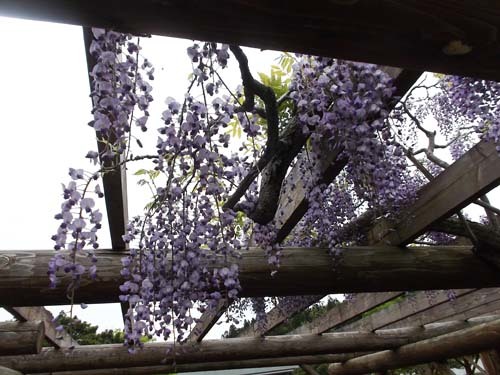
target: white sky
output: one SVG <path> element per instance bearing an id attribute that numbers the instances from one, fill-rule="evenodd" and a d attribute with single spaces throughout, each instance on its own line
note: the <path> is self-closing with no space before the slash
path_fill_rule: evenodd
<path id="1" fill-rule="evenodd" d="M 2 106 L 2 134 L 0 138 L 1 181 L 0 188 L 0 205 L 3 213 L 0 217 L 0 250 L 53 249 L 53 242 L 50 238 L 57 228 L 58 223 L 53 217 L 58 211 L 62 200 L 60 183 L 68 181 L 68 167 L 93 169 L 84 157 L 87 151 L 95 149 L 95 135 L 87 123 L 91 120 L 88 75 L 81 27 L 0 17 L 0 43 L 4 52 L 0 64 L 0 71 L 4 72 L 0 94 Z M 192 70 L 185 52 L 191 41 L 170 38 L 155 37 L 141 40 L 144 55 L 154 64 L 156 69 L 153 93 L 155 100 L 152 104 L 148 139 L 141 138 L 145 144 L 145 150 L 153 150 L 165 98 L 169 96 L 181 99 L 186 89 L 187 76 Z M 90 305 L 85 311 L 76 306 L 74 311 L 79 318 L 97 325 L 102 329 L 123 328 L 119 304 Z M 136 187 L 137 178 L 129 175 L 129 217 L 140 214 L 149 197 L 146 191 Z M 246 50 L 255 75 L 257 71 L 267 72 L 277 56 L 277 52 Z M 233 58 L 226 76 L 230 87 L 234 87 L 240 83 L 239 72 Z M 100 234 L 101 248 L 110 248 L 109 230 L 105 221 Z M 217 326 L 211 332 L 210 337 L 219 337 L 226 328 Z M 69 307 L 57 306 L 48 308 L 55 314 Z M 0 320 L 10 319 L 10 315 L 0 309 Z M 131 174 L 141 167 L 135 165 L 130 167 Z M 104 200 L 100 200 L 101 211 L 105 213 Z"/>

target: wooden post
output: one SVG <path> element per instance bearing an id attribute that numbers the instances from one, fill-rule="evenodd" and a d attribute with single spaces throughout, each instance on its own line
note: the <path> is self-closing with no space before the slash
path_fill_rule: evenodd
<path id="1" fill-rule="evenodd" d="M 44 327 L 43 322 L 39 321 L 27 322 L 16 322 L 4 322 L 0 323 L 0 355 L 10 355 L 33 354 L 40 353 L 44 337 Z"/>

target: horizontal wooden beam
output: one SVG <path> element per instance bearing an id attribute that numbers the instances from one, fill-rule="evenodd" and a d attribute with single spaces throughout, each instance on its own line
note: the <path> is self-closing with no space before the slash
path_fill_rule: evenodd
<path id="1" fill-rule="evenodd" d="M 488 317 L 478 321 L 456 321 L 421 327 L 410 327 L 393 330 L 383 330 L 376 332 L 331 333 L 320 336 L 312 335 L 271 336 L 262 338 L 235 338 L 223 340 L 207 340 L 200 343 L 188 343 L 174 349 L 174 343 L 146 343 L 143 349 L 131 356 L 126 347 L 118 344 L 80 346 L 71 350 L 46 348 L 39 355 L 7 356 L 0 357 L 0 365 L 18 370 L 25 373 L 38 372 L 133 367 L 175 363 L 179 364 L 224 361 L 245 360 L 262 358 L 287 357 L 310 355 L 335 354 L 390 349 L 411 343 L 476 325 L 495 318 Z M 165 358 L 167 352 L 175 353 L 175 358 Z"/>
<path id="2" fill-rule="evenodd" d="M 238 337 L 247 337 L 263 335 L 267 333 L 287 320 L 288 318 L 301 311 L 313 304 L 317 302 L 322 298 L 314 295 L 309 296 L 302 296 L 298 302 L 294 302 L 290 308 L 287 304 L 277 306 L 270 310 L 266 315 L 266 320 L 264 325 L 257 321 L 241 331 Z M 311 332 L 305 331 L 299 333 L 309 333 Z"/>
<path id="3" fill-rule="evenodd" d="M 79 370 L 36 373 L 36 375 L 153 375 L 169 373 L 194 372 L 200 371 L 200 375 L 204 371 L 225 370 L 229 369 L 252 368 L 297 365 L 301 363 L 310 364 L 316 364 L 343 361 L 363 355 L 368 353 L 358 353 L 330 354 L 323 355 L 284 357 L 244 360 L 240 360 L 217 362 L 211 362 L 191 363 L 171 365 L 160 365 L 136 367 L 96 369 L 90 370 Z"/>
<path id="4" fill-rule="evenodd" d="M 191 0 L 181 1 L 142 1 L 140 7 L 132 0 L 115 1 L 109 0 L 70 1 L 56 0 L 3 0 L 0 5 L 1 15 L 89 26 L 105 27 L 129 32 L 164 35 L 191 39 L 219 41 L 265 49 L 283 50 L 394 66 L 452 74 L 474 76 L 495 80 L 500 79 L 500 74 L 495 59 L 500 49 L 496 31 L 500 26 L 500 4 L 494 1 L 463 0 L 458 3 L 454 0 L 366 1 L 330 1 L 312 0 L 306 3 L 298 0 L 287 1 L 286 9 L 280 4 L 263 0 L 255 0 L 250 3 L 234 0 L 220 0 L 205 2 Z"/>
<path id="5" fill-rule="evenodd" d="M 17 307 L 1 306 L 5 309 L 17 319 L 21 321 L 42 321 L 44 325 L 45 337 L 55 346 L 59 348 L 68 348 L 79 344 L 64 330 L 56 330 L 56 326 L 54 323 L 54 318 L 51 312 L 46 309 L 42 306 L 24 307 Z"/>
<path id="6" fill-rule="evenodd" d="M 492 313 L 496 310 L 496 306 L 486 306 L 492 304 L 500 300 L 500 289 L 496 288 L 486 288 L 467 293 L 458 293 L 456 300 L 439 303 L 439 296 L 436 300 L 433 305 L 432 300 L 427 303 L 423 302 L 421 298 L 417 297 L 417 307 L 420 301 L 423 308 L 415 310 L 422 310 L 412 315 L 393 321 L 377 318 L 378 323 L 389 323 L 387 324 L 377 324 L 378 328 L 394 328 L 403 327 L 409 325 L 417 325 L 449 320 L 463 319 L 467 319 L 487 313 Z M 445 291 L 440 294 L 445 297 Z M 346 330 L 358 329 L 352 327 Z"/>
<path id="7" fill-rule="evenodd" d="M 358 317 L 368 311 L 378 306 L 402 295 L 402 292 L 389 292 L 387 293 L 362 293 L 354 295 L 354 301 L 350 301 L 346 300 L 327 311 L 322 315 L 315 319 L 311 322 L 303 325 L 292 331 L 290 334 L 311 333 L 320 334 L 325 332 Z"/>
<path id="8" fill-rule="evenodd" d="M 416 202 L 401 215 L 401 220 L 395 225 L 388 225 L 382 220 L 374 228 L 370 234 L 371 242 L 376 243 L 380 242 L 389 245 L 406 245 L 425 232 L 430 225 L 453 214 L 490 190 L 500 184 L 500 158 L 493 143 L 485 142 L 480 142 L 420 190 Z"/>
<path id="9" fill-rule="evenodd" d="M 500 319 L 495 321 L 481 324 L 477 326 L 419 342 L 402 346 L 395 350 L 388 350 L 377 353 L 370 354 L 349 360 L 342 364 L 333 364 L 329 366 L 329 375 L 348 375 L 361 374 L 382 371 L 452 358 L 468 355 L 475 354 L 482 351 L 492 349 L 500 345 Z"/>
<path id="10" fill-rule="evenodd" d="M 0 355 L 10 355 L 33 354 L 40 353 L 44 337 L 44 326 L 41 321 L 23 322 L 0 322 Z"/>
<path id="11" fill-rule="evenodd" d="M 348 323 L 338 328 L 339 331 L 365 330 L 370 331 L 388 327 L 392 328 L 405 326 L 397 322 L 405 321 L 407 325 L 419 325 L 427 323 L 431 323 L 437 320 L 437 316 L 446 316 L 444 313 L 450 304 L 450 300 L 448 294 L 444 291 L 436 291 L 434 298 L 429 296 L 430 292 L 422 291 L 393 303 L 387 307 L 360 319 Z M 475 289 L 460 289 L 454 291 L 457 297 L 457 304 L 460 304 L 462 298 L 472 293 Z M 431 319 L 422 324 L 418 318 L 429 311 L 434 311 L 438 313 L 432 314 L 434 320 Z M 438 305 L 441 308 L 437 309 Z"/>
<path id="12" fill-rule="evenodd" d="M 334 266 L 331 258 L 326 249 L 318 248 L 284 248 L 280 271 L 272 277 L 265 253 L 259 249 L 252 249 L 244 253 L 241 259 L 236 260 L 240 267 L 241 296 L 268 296 L 368 292 L 491 287 L 500 287 L 500 274 L 475 256 L 467 246 L 425 247 L 406 248 L 366 246 L 341 249 L 342 261 Z M 0 301 L 8 301 L 14 305 L 29 305 L 34 306 L 64 304 L 68 302 L 65 289 L 70 281 L 70 277 L 62 276 L 60 285 L 54 289 L 49 288 L 47 274 L 47 265 L 54 251 L 0 251 Z M 97 254 L 99 259 L 97 280 L 93 281 L 86 276 L 82 277 L 81 286 L 75 294 L 75 302 L 98 303 L 118 301 L 118 288 L 122 280 L 120 274 L 122 253 L 114 251 L 102 251 Z M 88 265 L 91 260 L 87 257 L 79 255 L 77 261 Z M 207 267 L 221 267 L 226 264 L 221 262 Z"/>

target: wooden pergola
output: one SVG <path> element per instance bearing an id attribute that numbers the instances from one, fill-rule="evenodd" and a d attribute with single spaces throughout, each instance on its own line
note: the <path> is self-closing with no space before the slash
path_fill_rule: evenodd
<path id="1" fill-rule="evenodd" d="M 498 355 L 494 350 L 500 346 L 500 235 L 482 232 L 472 227 L 481 246 L 406 246 L 426 231 L 447 228 L 448 232 L 464 233 L 464 224 L 451 217 L 500 184 L 500 158 L 493 144 L 480 142 L 420 190 L 417 200 L 393 223 L 361 217 L 351 224 L 365 229 L 369 239 L 367 246 L 346 248 L 342 252 L 342 262 L 332 270 L 330 255 L 322 248 L 285 248 L 278 274 L 271 278 L 265 254 L 258 249 L 252 249 L 239 260 L 242 297 L 312 295 L 292 312 L 276 308 L 269 312 L 266 327 L 253 327 L 234 339 L 202 340 L 230 303 L 225 301 L 203 315 L 175 359 L 176 365 L 164 360 L 168 343 L 148 343 L 140 353 L 130 356 L 122 345 L 78 346 L 68 334 L 55 331 L 50 314 L 42 306 L 68 303 L 65 291 L 70 279 L 64 276 L 56 289 L 49 289 L 46 270 L 53 251 L 0 251 L 0 303 L 21 322 L 0 325 L 0 373 L 49 374 L 151 374 L 170 371 L 193 371 L 297 364 L 313 375 L 312 364 L 331 363 L 330 374 L 362 374 L 480 353 L 489 374 L 500 374 Z M 215 1 L 175 0 L 120 1 L 4 0 L 0 4 L 0 15 L 4 15 L 82 25 L 87 46 L 90 42 L 88 27 L 95 26 L 142 34 L 154 34 L 224 42 L 267 49 L 284 50 L 375 63 L 394 78 L 398 96 L 402 96 L 415 82 L 423 70 L 495 80 L 500 80 L 499 56 L 500 2 L 491 0 L 332 0 L 292 1 L 286 2 L 219 0 Z M 74 302 L 98 303 L 118 301 L 121 265 L 120 260 L 126 248 L 122 238 L 127 220 L 126 170 L 118 169 L 102 177 L 111 235 L 112 249 L 100 251 L 98 280 L 83 279 Z M 278 209 L 274 220 L 278 225 L 280 242 L 288 235 L 307 210 L 305 189 L 295 169 L 286 176 L 294 190 L 284 193 Z M 292 315 L 318 301 L 319 297 L 331 293 L 358 293 L 353 302 L 339 304 L 322 316 L 284 336 L 265 335 Z M 323 155 L 323 182 L 330 183 L 346 165 L 332 153 Z M 457 298 L 450 301 L 445 292 L 437 292 L 431 302 L 422 291 L 452 289 Z M 41 348 L 41 339 L 45 336 L 55 348 Z M 406 291 L 414 291 L 411 304 L 405 296 Z M 372 310 L 388 302 L 388 307 L 366 315 Z M 93 65 L 92 57 L 87 55 L 89 67 Z"/>

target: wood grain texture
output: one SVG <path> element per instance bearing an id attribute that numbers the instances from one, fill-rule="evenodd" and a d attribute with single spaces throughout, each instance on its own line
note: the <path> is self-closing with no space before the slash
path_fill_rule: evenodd
<path id="1" fill-rule="evenodd" d="M 15 370 L 10 369 L 2 366 L 0 366 L 0 374 L 3 375 L 23 375 L 22 373 Z"/>
<path id="2" fill-rule="evenodd" d="M 34 354 L 40 353 L 44 337 L 44 326 L 41 321 L 23 322 L 13 322 L 0 322 L 0 355 L 11 355 Z"/>
<path id="3" fill-rule="evenodd" d="M 266 318 L 265 325 L 262 325 L 256 322 L 240 332 L 239 337 L 247 337 L 264 335 L 285 321 L 290 317 L 317 302 L 322 298 L 314 295 L 309 296 L 304 296 L 299 303 L 293 303 L 293 307 L 283 306 L 276 306 L 267 313 Z M 299 333 L 309 333 L 308 331 Z"/>
<path id="4" fill-rule="evenodd" d="M 375 333 L 367 332 L 333 333 L 321 335 L 301 335 L 271 336 L 263 338 L 237 338 L 222 340 L 207 340 L 200 343 L 188 343 L 181 346 L 177 345 L 175 352 L 175 360 L 176 364 L 244 360 L 267 358 L 349 353 L 363 351 L 382 350 L 394 348 L 418 341 L 475 326 L 500 317 L 496 316 L 468 322 L 460 321 L 449 322 L 422 327 L 410 327 L 392 330 L 381 330 Z M 173 343 L 146 343 L 143 349 L 133 355 L 129 354 L 125 346 L 117 344 L 79 346 L 73 350 L 44 348 L 39 355 L 7 356 L 0 357 L 0 365 L 15 369 L 25 373 L 38 372 L 134 367 L 164 364 L 171 364 L 174 358 L 166 357 L 167 348 L 173 351 Z"/>
<path id="5" fill-rule="evenodd" d="M 344 361 L 367 353 L 346 353 L 344 354 L 332 354 L 307 356 L 282 357 L 257 359 L 235 361 L 190 363 L 173 365 L 159 365 L 138 367 L 118 368 L 114 368 L 87 370 L 62 371 L 42 373 L 38 373 L 35 375 L 155 375 L 176 372 L 176 373 L 187 372 L 219 370 L 247 368 L 256 368 L 276 366 L 281 366 L 296 365 L 300 363 L 311 364 L 315 364 L 342 361 Z"/>
<path id="6" fill-rule="evenodd" d="M 398 292 L 391 292 L 387 293 L 364 293 L 356 294 L 353 301 L 348 301 L 346 300 L 330 309 L 323 315 L 315 319 L 309 323 L 299 327 L 291 332 L 289 334 L 296 334 L 309 332 L 311 333 L 320 334 L 325 332 L 358 317 L 364 313 L 382 304 L 402 295 L 404 293 Z"/>
<path id="7" fill-rule="evenodd" d="M 44 327 L 45 337 L 54 345 L 59 348 L 67 348 L 79 345 L 65 330 L 59 331 L 56 330 L 56 326 L 54 322 L 54 318 L 51 312 L 46 309 L 42 306 L 24 307 L 15 307 L 3 306 L 3 308 L 13 315 L 17 319 L 21 321 L 43 321 Z"/>
<path id="8" fill-rule="evenodd" d="M 121 165 L 102 175 L 103 189 L 111 241 L 112 249 L 117 250 L 125 250 L 127 247 L 122 237 L 125 233 L 126 226 L 128 221 L 128 205 L 127 196 L 126 165 Z M 88 72 L 91 72 L 96 62 L 95 58 L 89 52 L 93 36 L 90 28 L 83 28 L 83 35 Z M 121 158 L 116 157 L 114 161 L 103 161 L 101 158 L 101 166 L 109 168 L 120 163 Z M 97 147 L 100 155 L 105 151 L 105 142 L 97 141 Z M 89 74 L 89 80 L 90 92 L 94 91 L 92 78 Z M 96 132 L 96 139 L 101 139 L 102 135 Z M 113 139 L 107 141 L 113 142 Z"/>
<path id="9" fill-rule="evenodd" d="M 373 243 L 379 242 L 389 245 L 406 245 L 423 233 L 431 224 L 447 217 L 463 208 L 500 183 L 500 158 L 493 143 L 480 142 L 420 190 L 415 203 L 401 215 L 401 220 L 395 225 L 388 225 L 382 221 L 373 229 L 370 237 Z"/>
<path id="10" fill-rule="evenodd" d="M 209 309 L 204 312 L 188 336 L 187 340 L 191 342 L 201 342 L 205 336 L 209 333 L 210 329 L 214 326 L 227 309 L 229 301 L 226 299 L 221 299 L 217 305 L 214 309 Z"/>
<path id="11" fill-rule="evenodd" d="M 392 328 L 403 327 L 409 324 L 426 324 L 434 322 L 442 322 L 447 320 L 466 319 L 496 311 L 498 307 L 490 305 L 500 300 L 500 290 L 496 288 L 477 289 L 476 291 L 459 295 L 457 299 L 446 303 L 437 304 L 412 316 L 407 317 L 391 324 L 384 326 L 384 328 Z"/>
<path id="12" fill-rule="evenodd" d="M 353 321 L 342 326 L 336 330 L 341 331 L 364 330 L 372 331 L 377 329 L 402 327 L 409 324 L 414 325 L 421 325 L 431 323 L 439 319 L 439 317 L 446 317 L 446 312 L 452 310 L 450 299 L 446 291 L 436 291 L 431 298 L 431 292 L 418 292 L 392 304 L 385 308 L 360 319 Z M 453 291 L 457 297 L 457 308 L 460 310 L 467 301 L 461 299 L 474 292 L 474 289 L 462 289 Z"/>
<path id="13" fill-rule="evenodd" d="M 290 171 L 285 180 L 274 220 L 277 230 L 277 241 L 282 242 L 300 220 L 308 209 L 308 203 L 305 197 L 306 188 L 302 176 L 303 172 L 296 164 Z M 346 165 L 347 159 L 339 157 L 342 150 L 339 148 L 332 151 L 327 151 L 323 152 L 319 161 L 321 173 L 321 179 L 320 183 L 327 185 L 333 181 Z M 422 72 L 419 72 L 384 66 L 379 68 L 388 74 L 394 81 L 394 86 L 396 89 L 394 96 L 402 96 L 407 92 L 420 76 Z"/>
<path id="14" fill-rule="evenodd" d="M 326 249 L 316 248 L 284 248 L 280 271 L 272 277 L 267 259 L 263 251 L 259 249 L 253 249 L 247 252 L 237 262 L 240 268 L 241 296 L 304 295 L 316 294 L 399 291 L 438 289 L 500 287 L 500 274 L 475 256 L 468 247 L 419 247 L 404 249 L 392 247 L 365 246 L 345 248 L 341 250 L 343 260 L 334 266 L 331 258 Z M 68 276 L 61 275 L 61 282 L 56 289 L 49 288 L 47 273 L 47 265 L 54 251 L 39 251 L 8 251 L 0 252 L 0 300 L 13 305 L 35 306 L 65 304 L 67 300 L 65 289 L 70 280 Z M 97 254 L 99 259 L 97 279 L 93 281 L 86 276 L 82 277 L 81 286 L 75 294 L 75 303 L 94 303 L 113 302 L 118 300 L 118 287 L 122 281 L 120 275 L 122 253 L 114 251 L 102 251 Z M 88 257 L 81 256 L 77 260 L 83 264 L 90 264 Z M 209 267 L 222 267 L 225 263 L 208 264 Z"/>
<path id="15" fill-rule="evenodd" d="M 494 0 L 464 0 L 459 2 L 452 0 L 386 0 L 330 1 L 313 0 L 306 2 L 295 0 L 288 1 L 285 8 L 281 3 L 262 0 L 249 1 L 237 0 L 217 0 L 208 2 L 195 0 L 173 1 L 145 0 L 138 7 L 136 1 L 91 0 L 74 2 L 59 0 L 3 0 L 0 5 L 2 15 L 89 26 L 106 27 L 128 32 L 147 33 L 191 39 L 211 40 L 266 49 L 283 50 L 408 68 L 416 70 L 473 76 L 496 80 L 500 79 L 499 69 L 496 63 L 499 53 L 498 29 L 500 25 L 500 4 Z M 465 48 L 449 48 L 452 41 L 459 41 Z"/>
<path id="16" fill-rule="evenodd" d="M 419 342 L 402 346 L 395 350 L 388 350 L 352 359 L 347 361 L 342 364 L 333 364 L 329 366 L 329 374 L 333 375 L 362 374 L 415 365 L 421 363 L 425 363 L 474 354 L 479 352 L 500 346 L 500 319 L 492 322 L 481 324 L 477 326 Z"/>

